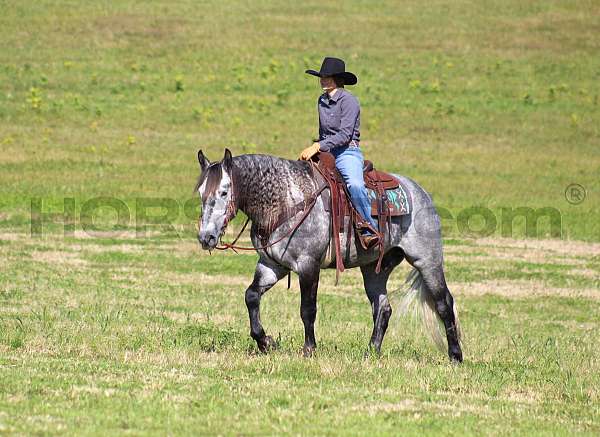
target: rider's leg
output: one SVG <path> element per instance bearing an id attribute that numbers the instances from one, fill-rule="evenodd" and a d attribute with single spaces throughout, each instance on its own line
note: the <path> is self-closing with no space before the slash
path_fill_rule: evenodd
<path id="1" fill-rule="evenodd" d="M 362 153 L 358 147 L 348 147 L 339 153 L 334 153 L 336 160 L 336 166 L 340 172 L 348 188 L 353 205 L 360 214 L 364 220 L 368 220 L 374 229 L 378 229 L 377 222 L 371 217 L 371 201 L 368 196 L 367 190 L 364 183 L 363 174 L 363 169 L 364 161 Z"/>

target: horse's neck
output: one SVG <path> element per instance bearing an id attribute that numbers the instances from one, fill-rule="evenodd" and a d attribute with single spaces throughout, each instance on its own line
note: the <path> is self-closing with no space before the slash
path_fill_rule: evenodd
<path id="1" fill-rule="evenodd" d="M 298 202 L 303 200 L 314 188 L 313 182 L 308 172 L 304 171 L 292 162 L 279 158 L 263 155 L 243 155 L 234 158 L 234 184 L 239 208 L 251 219 L 253 223 L 264 229 L 271 229 L 272 226 L 287 209 L 292 207 Z"/>

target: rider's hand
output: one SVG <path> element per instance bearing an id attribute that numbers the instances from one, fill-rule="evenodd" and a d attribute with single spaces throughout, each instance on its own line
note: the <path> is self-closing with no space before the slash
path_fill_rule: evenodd
<path id="1" fill-rule="evenodd" d="M 309 160 L 320 151 L 320 144 L 316 141 L 313 145 L 303 150 L 301 154 L 300 155 L 299 159 L 304 160 Z"/>

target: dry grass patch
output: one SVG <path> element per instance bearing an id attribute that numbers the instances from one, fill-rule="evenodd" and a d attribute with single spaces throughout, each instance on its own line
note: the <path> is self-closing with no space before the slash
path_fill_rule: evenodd
<path id="1" fill-rule="evenodd" d="M 19 241 L 24 240 L 30 236 L 27 234 L 20 233 L 16 232 L 1 232 L 0 235 L 0 240 L 7 241 Z M 0 219 L 4 218 L 2 217 L 4 216 L 0 215 Z"/>
<path id="2" fill-rule="evenodd" d="M 547 264 L 562 265 L 569 265 L 578 266 L 586 263 L 586 259 L 575 257 L 571 255 L 564 255 L 537 249 L 525 248 L 515 248 L 485 247 L 451 246 L 445 249 L 445 259 L 452 262 L 482 262 L 486 262 L 498 260 Z M 465 254 L 474 254 L 476 255 L 469 255 L 466 259 Z M 478 254 L 483 251 L 486 253 L 482 255 Z"/>
<path id="3" fill-rule="evenodd" d="M 600 280 L 600 273 L 597 271 L 591 269 L 581 268 L 576 268 L 578 269 L 573 269 L 568 272 L 572 275 L 579 276 L 581 276 L 593 279 Z"/>
<path id="4" fill-rule="evenodd" d="M 549 239 L 548 240 L 528 239 L 516 240 L 518 239 L 500 238 L 485 238 L 472 240 L 476 245 L 482 247 L 486 246 L 499 248 L 520 249 L 535 250 L 540 253 L 547 252 L 552 252 L 556 254 L 567 256 L 580 256 L 589 257 L 600 256 L 600 243 L 595 243 L 578 241 Z"/>
<path id="5" fill-rule="evenodd" d="M 582 297 L 596 300 L 600 300 L 600 290 L 592 288 L 569 288 L 551 287 L 539 281 L 511 280 L 505 280 L 501 281 L 493 280 L 488 281 L 465 283 L 453 283 L 454 296 L 482 296 L 490 294 L 510 298 L 533 298 L 542 296 L 561 297 Z"/>
<path id="6" fill-rule="evenodd" d="M 31 255 L 34 261 L 42 262 L 51 264 L 55 264 L 73 266 L 84 266 L 89 263 L 85 260 L 80 258 L 76 253 L 60 251 L 34 251 Z"/>
<path id="7" fill-rule="evenodd" d="M 238 276 L 221 274 L 213 275 L 196 272 L 186 273 L 169 272 L 159 275 L 164 280 L 171 281 L 178 284 L 185 285 L 197 285 L 203 287 L 207 285 L 236 286 L 246 289 L 252 281 L 253 276 L 250 272 L 248 276 Z"/>
<path id="8" fill-rule="evenodd" d="M 149 250 L 145 246 L 132 244 L 99 245 L 91 244 L 87 245 L 76 244 L 67 246 L 71 249 L 75 251 L 84 251 L 94 253 L 118 252 L 139 254 Z M 154 248 L 151 250 L 154 251 Z"/>
<path id="9" fill-rule="evenodd" d="M 164 233 L 160 231 L 156 231 L 146 230 L 143 236 L 139 235 L 135 230 L 124 230 L 102 231 L 95 231 L 75 230 L 73 233 L 73 237 L 77 239 L 87 240 L 94 239 L 109 239 L 114 240 L 123 239 L 132 240 L 130 239 L 159 237 Z"/>

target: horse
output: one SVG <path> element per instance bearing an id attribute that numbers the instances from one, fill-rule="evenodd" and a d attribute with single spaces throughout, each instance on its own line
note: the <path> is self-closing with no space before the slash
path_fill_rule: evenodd
<path id="1" fill-rule="evenodd" d="M 259 257 L 252 282 L 245 291 L 245 300 L 250 320 L 250 335 L 256 342 L 259 351 L 265 353 L 277 346 L 275 340 L 266 333 L 261 323 L 260 308 L 261 297 L 281 279 L 293 271 L 298 275 L 301 294 L 300 314 L 304 327 L 303 356 L 311 356 L 317 347 L 314 330 L 317 311 L 317 294 L 321 270 L 337 266 L 330 249 L 331 239 L 330 213 L 324 195 L 323 178 L 309 161 L 294 161 L 268 155 L 250 154 L 233 157 L 229 149 L 225 149 L 222 160 L 211 163 L 199 149 L 197 156 L 200 168 L 200 174 L 195 189 L 200 196 L 201 208 L 197 238 L 203 250 L 212 250 L 217 247 L 229 223 L 241 210 L 251 222 L 250 240 Z M 409 289 L 402 303 L 404 310 L 414 303 L 419 308 L 428 332 L 440 347 L 445 348 L 451 361 L 459 364 L 463 360 L 460 325 L 453 297 L 448 288 L 444 273 L 440 220 L 429 194 L 410 178 L 394 174 L 413 200 L 410 214 L 390 218 L 383 247 L 384 253 L 379 270 L 376 266 L 378 255 L 375 248 L 362 248 L 353 232 L 341 237 L 341 246 L 350 249 L 345 251 L 343 262 L 346 268 L 360 267 L 366 293 L 372 309 L 373 328 L 368 347 L 379 355 L 392 310 L 387 294 L 387 281 L 395 267 L 405 259 L 413 268 L 408 277 Z M 445 329 L 446 343 L 439 331 L 441 323 Z M 306 205 L 300 209 L 294 205 Z"/>

